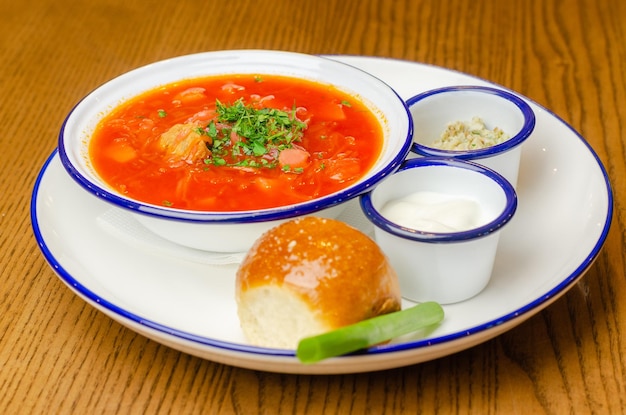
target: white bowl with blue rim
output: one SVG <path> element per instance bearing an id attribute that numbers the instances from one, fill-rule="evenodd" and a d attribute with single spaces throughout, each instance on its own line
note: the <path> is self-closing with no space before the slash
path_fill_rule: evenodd
<path id="1" fill-rule="evenodd" d="M 522 98 L 509 91 L 493 87 L 466 85 L 444 87 L 426 91 L 409 98 L 407 102 L 413 119 L 415 130 L 413 139 L 412 152 L 420 156 L 434 156 L 473 161 L 495 170 L 516 186 L 518 176 L 523 143 L 531 136 L 535 126 L 535 114 L 529 104 Z M 492 146 L 482 148 L 455 150 L 438 148 L 432 145 L 441 137 L 449 124 L 459 122 L 469 122 L 475 117 L 481 118 L 488 130 L 498 128 L 508 135 L 508 139 Z"/>
<path id="2" fill-rule="evenodd" d="M 517 208 L 517 196 L 512 184 L 497 172 L 472 162 L 436 157 L 421 157 L 407 160 L 396 173 L 379 184 L 371 191 L 361 196 L 361 207 L 367 218 L 373 223 L 375 239 L 398 274 L 402 296 L 415 302 L 432 301 L 447 304 L 464 301 L 480 293 L 487 285 L 491 277 L 501 232 L 514 216 Z"/>
<path id="3" fill-rule="evenodd" d="M 294 217 L 313 214 L 335 218 L 341 211 L 345 202 L 358 196 L 395 171 L 409 153 L 412 141 L 412 121 L 405 103 L 392 88 L 379 79 L 355 67 L 324 57 L 289 52 L 260 50 L 235 50 L 200 53 L 169 59 L 138 68 L 111 80 L 96 89 L 79 102 L 64 121 L 59 137 L 59 157 L 68 174 L 88 192 L 114 207 L 127 211 L 149 230 L 166 239 L 187 247 L 216 252 L 239 252 L 247 250 L 258 236 L 277 224 Z M 141 93 L 162 85 L 185 79 L 230 73 L 276 74 L 302 78 L 332 85 L 340 90 L 359 98 L 376 116 L 383 130 L 383 149 L 373 167 L 359 180 L 341 191 L 302 203 L 270 209 L 232 212 L 199 212 L 149 204 L 130 198 L 114 190 L 101 179 L 91 166 L 88 149 L 92 133 L 100 120 L 118 104 Z"/>

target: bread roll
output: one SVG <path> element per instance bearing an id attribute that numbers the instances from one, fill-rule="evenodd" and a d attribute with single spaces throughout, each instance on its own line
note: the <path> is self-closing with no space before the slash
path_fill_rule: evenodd
<path id="1" fill-rule="evenodd" d="M 397 275 L 376 243 L 366 235 L 340 221 L 315 217 L 305 217 L 286 222 L 268 231 L 255 242 L 238 269 L 236 276 L 236 298 L 240 322 L 244 333 L 250 343 L 265 347 L 295 349 L 302 338 L 331 330 L 379 315 L 399 310 L 402 305 Z"/>

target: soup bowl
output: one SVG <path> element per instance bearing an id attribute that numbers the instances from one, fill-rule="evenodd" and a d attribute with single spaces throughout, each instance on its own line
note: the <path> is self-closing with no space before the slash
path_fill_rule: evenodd
<path id="1" fill-rule="evenodd" d="M 116 208 L 126 211 L 146 228 L 161 237 L 187 247 L 213 252 L 241 252 L 247 250 L 262 233 L 288 219 L 303 215 L 338 216 L 348 200 L 355 198 L 397 170 L 409 152 L 412 142 L 413 124 L 407 105 L 392 88 L 377 78 L 355 67 L 324 57 L 289 52 L 262 50 L 233 50 L 208 52 L 172 58 L 135 69 L 111 80 L 98 87 L 79 102 L 66 117 L 59 134 L 59 153 L 62 164 L 70 176 L 89 193 Z M 247 75 L 290 77 L 328 86 L 345 94 L 366 107 L 372 114 L 382 133 L 380 151 L 361 177 L 346 187 L 323 196 L 281 206 L 228 211 L 189 209 L 138 200 L 109 184 L 95 168 L 90 149 L 94 133 L 103 119 L 122 104 L 148 91 L 191 79 L 228 75 Z"/>

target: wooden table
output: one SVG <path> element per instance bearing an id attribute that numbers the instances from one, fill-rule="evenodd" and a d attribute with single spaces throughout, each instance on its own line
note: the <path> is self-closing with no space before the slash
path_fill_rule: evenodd
<path id="1" fill-rule="evenodd" d="M 0 0 L 0 167 L 0 413 L 32 413 L 265 413 L 269 414 L 322 413 L 353 414 L 412 413 L 547 414 L 577 413 L 614 414 L 626 412 L 626 277 L 624 258 L 626 164 L 623 138 L 626 118 L 626 3 L 621 0 L 432 1 L 428 0 L 274 1 L 270 2 L 189 0 L 176 2 L 103 0 L 73 2 L 66 0 Z M 562 298 L 526 322 L 496 338 L 459 353 L 414 366 L 365 374 L 306 376 L 266 373 L 226 366 L 175 351 L 124 328 L 74 295 L 55 275 L 45 261 L 33 236 L 29 214 L 30 195 L 39 169 L 56 146 L 58 129 L 69 110 L 87 93 L 110 78 L 153 61 L 194 52 L 237 48 L 269 48 L 317 54 L 351 54 L 398 58 L 442 66 L 475 75 L 506 86 L 553 110 L 586 138 L 608 170 L 615 194 L 615 218 L 604 248 L 584 278 Z"/>

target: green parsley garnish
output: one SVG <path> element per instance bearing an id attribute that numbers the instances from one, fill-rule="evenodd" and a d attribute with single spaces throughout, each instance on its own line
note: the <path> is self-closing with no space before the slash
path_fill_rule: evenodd
<path id="1" fill-rule="evenodd" d="M 205 160 L 205 164 L 253 167 L 274 167 L 277 162 L 276 157 L 270 157 L 271 161 L 262 157 L 271 153 L 277 153 L 288 148 L 292 148 L 293 144 L 301 140 L 307 125 L 296 118 L 295 106 L 288 112 L 272 108 L 264 108 L 258 109 L 244 103 L 243 99 L 239 99 L 232 104 L 226 105 L 216 99 L 216 107 L 217 117 L 215 121 L 211 121 L 205 128 L 200 128 L 196 131 L 211 138 L 207 145 L 212 155 Z M 239 139 L 233 141 L 233 135 Z"/>
<path id="2" fill-rule="evenodd" d="M 165 110 L 159 109 L 158 112 L 158 116 L 161 118 L 165 118 L 167 116 L 167 112 Z"/>
<path id="3" fill-rule="evenodd" d="M 351 107 L 351 103 L 350 102 L 346 100 L 342 100 L 341 103 L 342 105 L 347 107 Z"/>

